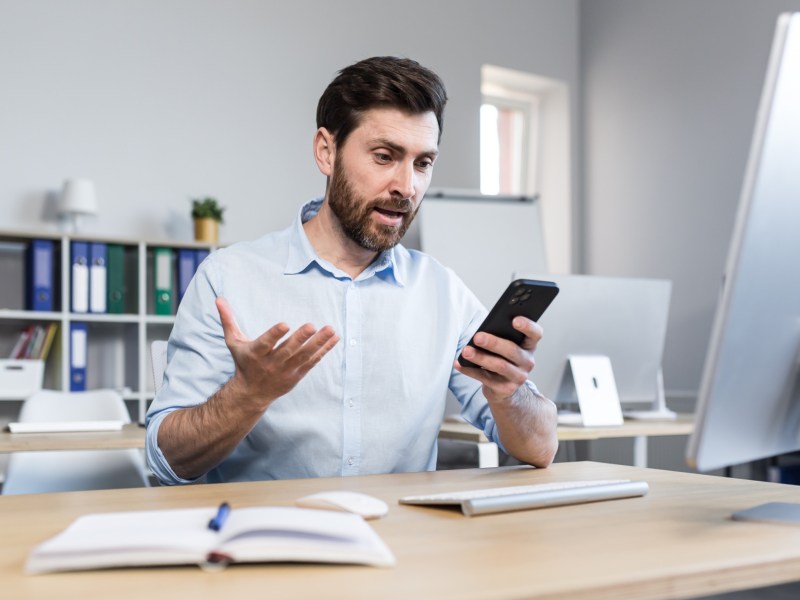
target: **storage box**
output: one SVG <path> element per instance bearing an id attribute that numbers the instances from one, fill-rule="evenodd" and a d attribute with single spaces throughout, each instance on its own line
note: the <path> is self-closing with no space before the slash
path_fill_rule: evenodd
<path id="1" fill-rule="evenodd" d="M 23 400 L 42 389 L 44 370 L 44 361 L 28 359 L 18 360 L 0 360 L 0 400 Z"/>

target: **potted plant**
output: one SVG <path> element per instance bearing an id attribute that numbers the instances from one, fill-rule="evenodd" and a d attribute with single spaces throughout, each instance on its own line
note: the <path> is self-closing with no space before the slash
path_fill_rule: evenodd
<path id="1" fill-rule="evenodd" d="M 192 200 L 192 210 L 191 214 L 194 222 L 194 230 L 195 240 L 199 241 L 216 243 L 219 238 L 219 224 L 223 222 L 223 213 L 225 208 L 220 206 L 217 200 L 212 197 L 207 197 Z"/>

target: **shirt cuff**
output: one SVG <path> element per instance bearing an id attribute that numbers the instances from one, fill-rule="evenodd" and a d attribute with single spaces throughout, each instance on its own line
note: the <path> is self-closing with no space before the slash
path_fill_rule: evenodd
<path id="1" fill-rule="evenodd" d="M 161 483 L 165 485 L 174 485 L 195 483 L 203 479 L 203 476 L 193 479 L 185 479 L 178 476 L 173 470 L 158 445 L 158 432 L 161 424 L 166 416 L 177 409 L 163 411 L 150 420 L 147 426 L 146 433 L 146 457 L 148 466 Z"/>

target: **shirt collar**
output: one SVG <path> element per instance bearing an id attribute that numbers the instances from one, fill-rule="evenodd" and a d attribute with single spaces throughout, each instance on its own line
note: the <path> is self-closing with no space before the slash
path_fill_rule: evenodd
<path id="1" fill-rule="evenodd" d="M 319 268 L 330 275 L 339 279 L 349 279 L 348 275 L 327 261 L 318 256 L 306 234 L 303 224 L 316 215 L 323 203 L 323 198 L 317 198 L 308 202 L 302 206 L 290 230 L 288 253 L 284 274 L 290 275 L 302 273 L 312 268 Z M 366 279 L 374 275 L 388 282 L 392 282 L 401 287 L 405 286 L 404 278 L 400 266 L 401 254 L 398 250 L 401 246 L 397 246 L 379 254 L 371 264 L 358 276 L 357 280 Z"/>

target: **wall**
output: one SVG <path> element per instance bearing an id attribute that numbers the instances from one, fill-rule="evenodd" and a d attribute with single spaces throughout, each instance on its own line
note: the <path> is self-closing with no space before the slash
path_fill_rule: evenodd
<path id="1" fill-rule="evenodd" d="M 674 281 L 671 313 L 664 360 L 665 385 L 672 405 L 691 408 L 699 383 L 734 218 L 777 15 L 788 10 L 800 10 L 800 2 L 764 0 L 600 0 L 581 3 L 581 62 L 583 74 L 583 130 L 584 271 L 611 276 L 665 277 Z"/>
<path id="2" fill-rule="evenodd" d="M 4 90 L 0 121 L 0 198 L 4 228 L 56 229 L 51 203 L 64 178 L 82 176 L 96 180 L 101 215 L 87 223 L 84 232 L 133 237 L 190 239 L 189 200 L 192 196 L 215 194 L 226 207 L 223 242 L 249 238 L 289 224 L 301 202 L 322 193 L 325 185 L 312 160 L 311 147 L 317 98 L 338 69 L 366 56 L 381 54 L 407 55 L 438 71 L 445 81 L 451 98 L 447 111 L 441 157 L 434 176 L 434 187 L 478 188 L 478 115 L 481 65 L 488 63 L 564 80 L 574 90 L 578 87 L 577 0 L 518 0 L 380 3 L 359 0 L 272 2 L 253 0 L 115 0 L 36 1 L 0 0 L 0 79 Z"/>

